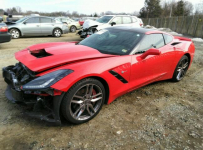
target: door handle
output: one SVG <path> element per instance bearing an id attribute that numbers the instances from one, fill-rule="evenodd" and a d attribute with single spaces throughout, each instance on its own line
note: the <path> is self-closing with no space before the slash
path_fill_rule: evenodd
<path id="1" fill-rule="evenodd" d="M 39 25 L 35 25 L 38 27 L 39 27 Z"/>

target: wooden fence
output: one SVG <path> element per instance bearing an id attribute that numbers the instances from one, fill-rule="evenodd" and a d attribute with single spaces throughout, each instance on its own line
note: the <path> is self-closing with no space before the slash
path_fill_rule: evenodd
<path id="1" fill-rule="evenodd" d="M 185 35 L 190 35 L 190 36 L 203 38 L 203 15 L 195 15 L 193 16 L 181 16 L 177 17 L 163 18 L 147 18 L 149 19 L 144 18 L 142 19 L 145 25 L 149 25 L 153 26 L 157 28 L 169 28 L 174 31 Z"/>

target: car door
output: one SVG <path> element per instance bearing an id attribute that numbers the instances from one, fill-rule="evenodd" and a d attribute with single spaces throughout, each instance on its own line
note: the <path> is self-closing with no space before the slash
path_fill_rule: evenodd
<path id="1" fill-rule="evenodd" d="M 112 19 L 108 25 L 108 26 L 112 26 L 113 25 L 110 24 L 115 23 L 113 26 L 118 26 L 122 26 L 122 17 L 116 17 Z"/>
<path id="2" fill-rule="evenodd" d="M 132 26 L 135 27 L 141 27 L 141 25 L 138 19 L 139 18 L 133 17 L 131 17 L 132 21 Z"/>
<path id="3" fill-rule="evenodd" d="M 40 17 L 41 31 L 43 35 L 52 35 L 53 30 L 55 26 L 54 20 L 52 18 L 44 17 Z"/>
<path id="4" fill-rule="evenodd" d="M 22 23 L 21 30 L 23 35 L 41 35 L 40 24 L 39 17 L 33 17 L 28 19 Z"/>
<path id="5" fill-rule="evenodd" d="M 170 67 L 172 60 L 173 59 L 169 59 L 167 55 L 172 51 L 173 53 L 173 49 L 167 50 L 166 51 L 165 42 L 162 34 L 148 34 L 150 35 L 145 35 L 145 36 L 138 47 L 137 48 L 134 55 L 133 54 L 132 59 L 131 66 L 132 64 L 131 70 L 130 85 L 130 89 L 132 90 L 158 80 L 165 79 L 167 76 L 168 70 Z M 150 55 L 148 56 L 144 59 L 140 59 L 140 55 L 141 56 L 143 51 L 145 51 L 145 52 L 151 48 L 154 48 L 160 50 L 160 55 Z"/>
<path id="6" fill-rule="evenodd" d="M 132 21 L 130 16 L 123 16 L 122 18 L 123 22 L 122 20 L 122 26 L 132 26 Z"/>

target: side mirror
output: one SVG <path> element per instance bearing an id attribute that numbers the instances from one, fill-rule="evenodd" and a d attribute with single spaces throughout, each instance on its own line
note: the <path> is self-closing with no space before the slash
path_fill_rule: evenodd
<path id="1" fill-rule="evenodd" d="M 147 56 L 152 55 L 160 55 L 161 52 L 157 49 L 153 48 L 150 49 L 144 53 L 140 56 L 141 59 L 145 59 Z"/>
<path id="2" fill-rule="evenodd" d="M 26 21 L 22 23 L 26 25 L 28 23 Z"/>
<path id="3" fill-rule="evenodd" d="M 1 18 L 0 16 L 0 22 L 4 21 L 3 20 L 2 16 Z"/>
<path id="4" fill-rule="evenodd" d="M 115 22 L 111 22 L 111 26 L 116 25 L 116 23 Z"/>

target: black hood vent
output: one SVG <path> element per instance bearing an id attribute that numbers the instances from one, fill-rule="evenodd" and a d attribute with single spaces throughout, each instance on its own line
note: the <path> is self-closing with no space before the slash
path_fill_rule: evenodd
<path id="1" fill-rule="evenodd" d="M 41 50 L 30 51 L 30 54 L 38 58 L 41 58 L 51 56 L 52 54 L 46 52 L 45 49 L 39 49 Z"/>

